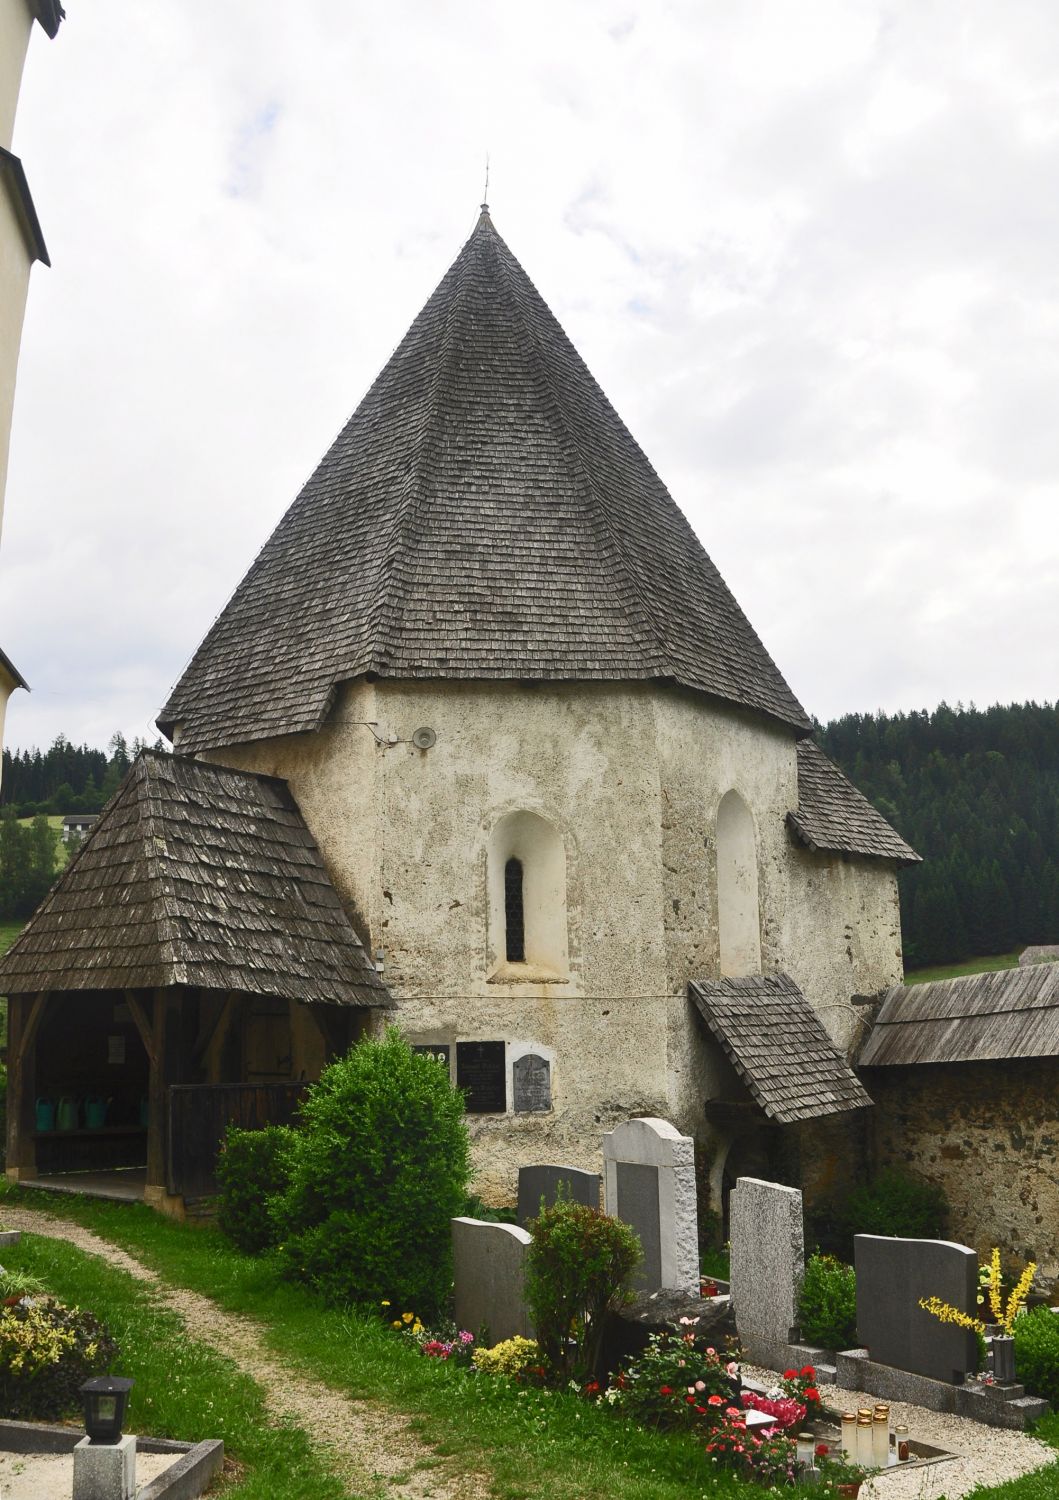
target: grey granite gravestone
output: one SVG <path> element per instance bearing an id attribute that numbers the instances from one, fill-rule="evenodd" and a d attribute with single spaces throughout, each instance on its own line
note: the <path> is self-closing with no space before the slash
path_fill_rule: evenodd
<path id="1" fill-rule="evenodd" d="M 628 1121 L 603 1136 L 605 1201 L 608 1213 L 623 1220 L 638 1233 L 645 1257 L 632 1282 L 635 1287 L 649 1291 L 664 1288 L 698 1293 L 699 1271 L 694 1143 L 665 1120 L 646 1117 Z"/>
<path id="2" fill-rule="evenodd" d="M 454 1270 L 454 1317 L 459 1328 L 469 1330 L 477 1336 L 484 1326 L 491 1345 L 517 1335 L 533 1338 L 533 1327 L 524 1294 L 526 1256 L 533 1237 L 519 1226 L 502 1223 L 491 1223 L 462 1217 L 451 1220 Z"/>
<path id="3" fill-rule="evenodd" d="M 517 1215 L 519 1223 L 523 1226 L 538 1215 L 542 1199 L 549 1206 L 554 1203 L 561 1185 L 570 1200 L 598 1209 L 601 1201 L 601 1178 L 599 1174 L 587 1172 L 575 1167 L 559 1165 L 536 1165 L 519 1169 L 518 1182 Z"/>
<path id="4" fill-rule="evenodd" d="M 513 1108 L 516 1113 L 531 1112 L 545 1112 L 551 1110 L 550 1063 L 546 1058 L 533 1053 L 529 1053 L 517 1058 L 512 1065 L 512 1084 Z"/>
<path id="5" fill-rule="evenodd" d="M 731 1297 L 739 1340 L 751 1362 L 781 1371 L 789 1364 L 789 1345 L 796 1336 L 797 1306 L 804 1273 L 804 1237 L 802 1195 L 799 1190 L 759 1179 L 739 1177 L 730 1197 Z"/>
<path id="6" fill-rule="evenodd" d="M 974 1250 L 951 1242 L 858 1235 L 854 1236 L 858 1338 L 873 1362 L 958 1385 L 977 1367 L 977 1345 L 973 1332 L 941 1321 L 918 1305 L 920 1300 L 934 1297 L 972 1316 L 977 1316 L 978 1260 Z"/>

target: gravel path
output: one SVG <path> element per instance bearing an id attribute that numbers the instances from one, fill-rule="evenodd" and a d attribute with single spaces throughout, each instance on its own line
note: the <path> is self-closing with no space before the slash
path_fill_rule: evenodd
<path id="1" fill-rule="evenodd" d="M 327 1464 L 348 1487 L 351 1500 L 370 1500 L 401 1496 L 411 1500 L 485 1500 L 491 1489 L 486 1475 L 456 1475 L 448 1471 L 446 1461 L 413 1434 L 407 1417 L 371 1402 L 352 1399 L 320 1381 L 301 1376 L 283 1364 L 265 1345 L 259 1325 L 250 1319 L 227 1313 L 209 1298 L 168 1284 L 153 1269 L 74 1222 L 31 1209 L 4 1206 L 4 1226 L 63 1240 L 150 1285 L 161 1304 L 180 1315 L 193 1338 L 214 1348 L 260 1384 L 272 1425 L 296 1424 L 308 1433 Z"/>
<path id="2" fill-rule="evenodd" d="M 965 1418 L 934 1412 L 914 1405 L 891 1402 L 891 1423 L 908 1425 L 910 1437 L 951 1452 L 957 1457 L 921 1468 L 893 1469 L 869 1482 L 861 1490 L 862 1500 L 959 1500 L 979 1484 L 996 1484 L 1057 1462 L 1055 1449 L 1024 1433 L 989 1427 Z M 834 1410 L 847 1411 L 875 1404 L 876 1396 L 825 1385 L 820 1388 L 823 1405 Z M 775 1372 L 743 1366 L 746 1375 L 771 1385 L 780 1378 Z M 1056 1493 L 1059 1497 L 1059 1466 L 1055 1476 Z"/>

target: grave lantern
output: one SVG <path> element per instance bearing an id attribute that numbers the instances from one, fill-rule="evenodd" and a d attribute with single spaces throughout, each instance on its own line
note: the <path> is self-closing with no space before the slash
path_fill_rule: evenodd
<path id="1" fill-rule="evenodd" d="M 79 1388 L 83 1403 L 86 1435 L 91 1443 L 113 1445 L 120 1442 L 129 1393 L 134 1383 L 132 1379 L 108 1376 L 100 1376 L 88 1380 Z"/>

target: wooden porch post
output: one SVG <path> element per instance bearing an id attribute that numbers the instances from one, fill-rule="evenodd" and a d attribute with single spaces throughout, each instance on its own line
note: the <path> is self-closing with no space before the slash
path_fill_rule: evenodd
<path id="1" fill-rule="evenodd" d="M 146 1186 L 147 1196 L 157 1199 L 166 1195 L 166 1119 L 165 1042 L 167 1001 L 165 990 L 154 990 L 152 997 L 152 1008 L 150 1022 L 151 1045 L 149 1050 L 148 1141 Z"/>
<path id="2" fill-rule="evenodd" d="M 19 1050 L 23 1028 L 24 1002 L 22 995 L 11 995 L 8 1002 L 8 1077 L 6 1139 L 6 1175 L 9 1180 L 17 1182 L 20 1174 L 21 1124 L 23 1073 L 19 1058 Z"/>
<path id="3" fill-rule="evenodd" d="M 36 1174 L 35 1117 L 36 1065 L 36 1037 L 48 998 L 48 992 L 39 992 L 35 995 L 17 995 L 9 998 L 8 1035 L 7 1162 L 6 1174 L 13 1182 Z"/>

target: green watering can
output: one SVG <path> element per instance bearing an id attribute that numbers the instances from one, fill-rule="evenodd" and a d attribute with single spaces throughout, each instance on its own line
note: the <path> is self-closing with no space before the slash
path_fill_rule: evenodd
<path id="1" fill-rule="evenodd" d="M 105 1123 L 106 1116 L 109 1100 L 101 1097 L 90 1097 L 85 1100 L 85 1122 L 87 1127 L 93 1129 L 101 1128 Z"/>
<path id="2" fill-rule="evenodd" d="M 55 1105 L 52 1100 L 42 1097 L 37 1099 L 35 1107 L 36 1115 L 36 1131 L 41 1132 L 48 1132 L 55 1129 Z"/>
<path id="3" fill-rule="evenodd" d="M 71 1096 L 63 1096 L 58 1102 L 56 1117 L 56 1126 L 58 1130 L 75 1130 L 78 1126 L 78 1108 L 76 1099 Z"/>

